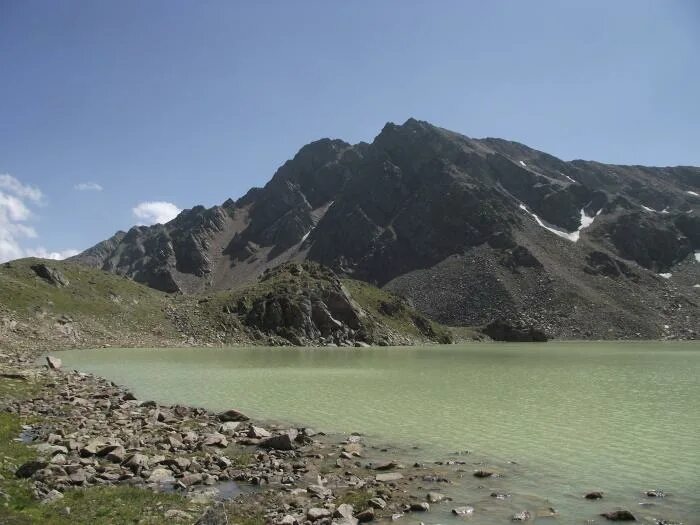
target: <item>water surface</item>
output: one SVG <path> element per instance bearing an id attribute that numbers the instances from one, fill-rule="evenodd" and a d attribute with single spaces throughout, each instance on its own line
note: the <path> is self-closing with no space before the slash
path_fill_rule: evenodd
<path id="1" fill-rule="evenodd" d="M 691 343 L 652 343 L 477 344 L 411 348 L 334 349 L 249 348 L 205 349 L 115 349 L 65 352 L 61 356 L 67 366 L 99 374 L 131 388 L 139 398 L 201 406 L 214 410 L 237 408 L 255 417 L 308 425 L 328 432 L 361 432 L 374 442 L 399 445 L 421 460 L 447 459 L 456 451 L 472 451 L 467 458 L 475 464 L 485 459 L 508 470 L 501 484 L 515 495 L 506 503 L 491 501 L 490 486 L 454 494 L 455 504 L 472 504 L 490 516 L 500 504 L 504 513 L 531 505 L 551 505 L 561 512 L 560 523 L 582 523 L 611 508 L 626 507 L 651 523 L 653 518 L 674 519 L 689 524 L 700 521 L 700 345 Z M 651 488 L 661 488 L 670 495 L 662 500 L 650 501 L 640 493 Z M 604 490 L 607 498 L 594 504 L 580 497 L 589 490 Z M 447 514 L 432 511 L 422 521 L 446 520 Z M 500 513 L 497 520 L 479 519 L 479 523 L 503 523 Z"/>

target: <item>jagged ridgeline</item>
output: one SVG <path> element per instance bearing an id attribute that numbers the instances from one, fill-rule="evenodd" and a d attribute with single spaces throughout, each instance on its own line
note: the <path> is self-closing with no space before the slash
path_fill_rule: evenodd
<path id="1" fill-rule="evenodd" d="M 371 144 L 324 139 L 305 146 L 281 167 L 264 187 L 251 189 L 244 197 L 209 209 L 200 206 L 185 211 L 168 224 L 131 228 L 74 257 L 73 261 L 125 276 L 162 291 L 195 294 L 242 289 L 256 282 L 261 274 L 286 262 L 315 261 L 331 269 L 340 277 L 370 283 L 397 294 L 430 319 L 452 326 L 483 326 L 497 319 L 539 328 L 558 338 L 630 338 L 697 337 L 700 294 L 700 168 L 621 166 L 578 160 L 567 162 L 517 143 L 498 139 L 474 139 L 409 118 L 404 125 L 387 124 Z"/>

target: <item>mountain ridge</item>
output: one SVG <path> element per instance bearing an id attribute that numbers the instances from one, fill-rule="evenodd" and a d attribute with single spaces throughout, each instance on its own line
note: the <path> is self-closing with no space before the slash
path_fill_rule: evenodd
<path id="1" fill-rule="evenodd" d="M 260 274 L 285 262 L 316 261 L 343 275 L 379 285 L 403 296 L 429 317 L 447 324 L 485 324 L 497 316 L 544 325 L 556 336 L 568 338 L 667 337 L 696 337 L 700 275 L 694 253 L 700 251 L 700 168 L 610 165 L 588 160 L 565 161 L 519 143 L 496 138 L 475 139 L 411 118 L 401 125 L 387 123 L 371 143 L 350 144 L 339 139 L 320 139 L 301 148 L 294 157 L 283 164 L 263 188 L 252 188 L 242 197 L 208 209 L 196 205 L 165 225 L 132 228 L 96 245 L 70 260 L 123 275 L 166 292 L 200 293 L 210 290 L 236 289 L 254 281 Z M 602 314 L 592 316 L 603 325 L 578 321 L 579 314 L 563 307 L 568 303 L 588 311 L 600 307 Z M 693 313 L 680 322 L 672 305 L 682 303 Z M 455 259 L 479 260 L 481 266 L 454 263 Z M 532 296 L 545 301 L 534 308 L 526 306 Z M 458 280 L 465 291 L 455 297 L 453 287 Z M 434 305 L 436 297 L 450 297 L 448 304 Z M 613 312 L 614 323 L 604 319 Z M 431 280 L 442 284 L 431 289 Z"/>

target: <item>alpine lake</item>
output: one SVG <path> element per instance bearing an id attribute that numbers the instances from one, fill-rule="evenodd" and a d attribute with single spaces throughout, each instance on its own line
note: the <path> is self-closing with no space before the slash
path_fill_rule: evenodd
<path id="1" fill-rule="evenodd" d="M 211 410 L 239 409 L 253 418 L 310 427 L 340 437 L 355 432 L 400 463 L 456 461 L 464 472 L 463 483 L 438 488 L 453 501 L 436 505 L 418 518 L 426 524 L 460 521 L 449 513 L 453 506 L 472 505 L 476 514 L 466 521 L 485 524 L 507 523 L 514 512 L 554 507 L 558 517 L 534 517 L 536 523 L 604 523 L 599 513 L 619 508 L 631 510 L 641 523 L 700 523 L 700 343 L 676 342 L 551 342 L 544 344 L 477 343 L 460 345 L 390 348 L 203 348 L 74 350 L 59 353 L 65 366 L 100 375 L 131 389 L 141 399 L 205 407 Z M 477 479 L 471 473 L 486 466 L 504 474 L 501 478 Z M 603 491 L 604 498 L 594 502 L 582 497 L 590 491 Z M 663 490 L 665 498 L 649 498 L 644 492 L 654 489 Z M 503 500 L 492 497 L 493 491 L 511 495 Z M 412 524 L 417 518 L 408 516 L 401 520 Z"/>

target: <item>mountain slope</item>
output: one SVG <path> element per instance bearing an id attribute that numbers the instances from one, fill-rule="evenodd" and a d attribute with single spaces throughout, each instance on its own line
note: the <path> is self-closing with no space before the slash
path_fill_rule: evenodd
<path id="1" fill-rule="evenodd" d="M 695 253 L 700 251 L 700 167 L 657 168 L 607 165 L 588 161 L 564 161 L 520 144 L 499 139 L 474 139 L 412 119 L 401 125 L 387 124 L 371 144 L 324 139 L 305 146 L 284 164 L 265 187 L 252 189 L 244 197 L 207 210 L 200 206 L 186 211 L 166 225 L 133 228 L 73 258 L 77 262 L 127 276 L 161 290 L 191 293 L 242 288 L 267 270 L 287 261 L 316 260 L 341 274 L 379 285 L 402 295 L 433 319 L 456 325 L 479 325 L 499 317 L 542 325 L 554 336 L 593 338 L 697 336 L 700 266 Z"/>

